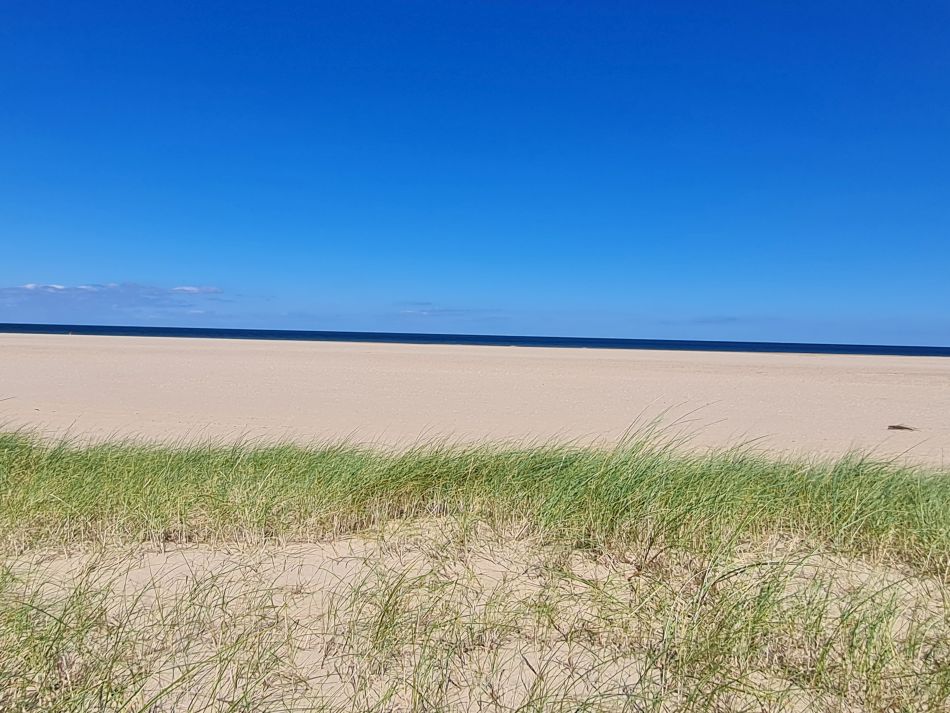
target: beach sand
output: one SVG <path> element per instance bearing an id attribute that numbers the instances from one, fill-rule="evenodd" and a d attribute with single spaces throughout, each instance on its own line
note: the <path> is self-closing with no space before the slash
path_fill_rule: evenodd
<path id="1" fill-rule="evenodd" d="M 53 437 L 66 434 L 79 438 L 130 437 L 152 440 L 346 440 L 397 446 L 441 438 L 453 440 L 616 442 L 629 430 L 660 417 L 671 431 L 690 435 L 692 447 L 727 446 L 753 441 L 757 449 L 805 454 L 837 455 L 854 448 L 939 465 L 950 463 L 950 359 L 934 358 L 412 345 L 41 335 L 0 335 L 0 420 L 6 430 L 26 426 Z M 907 425 L 917 430 L 889 430 L 890 425 Z"/>

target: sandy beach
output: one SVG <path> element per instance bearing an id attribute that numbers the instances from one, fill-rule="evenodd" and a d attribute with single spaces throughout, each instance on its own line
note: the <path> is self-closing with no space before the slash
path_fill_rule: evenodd
<path id="1" fill-rule="evenodd" d="M 235 439 L 351 440 L 398 446 L 429 439 L 617 441 L 629 429 L 659 416 L 679 432 L 690 433 L 694 446 L 724 446 L 755 440 L 757 447 L 777 451 L 836 454 L 855 448 L 942 465 L 950 460 L 950 360 L 934 358 L 560 349 L 71 336 L 1 335 L 0 344 L 0 418 L 8 428 L 27 426 L 51 435 L 67 433 L 79 438 L 132 437 L 154 440 Z M 890 430 L 890 425 L 907 425 L 917 430 Z"/>

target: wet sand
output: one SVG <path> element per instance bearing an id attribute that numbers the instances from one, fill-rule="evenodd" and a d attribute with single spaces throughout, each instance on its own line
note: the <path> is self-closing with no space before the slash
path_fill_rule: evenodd
<path id="1" fill-rule="evenodd" d="M 399 446 L 432 439 L 614 442 L 631 428 L 660 416 L 676 431 L 690 434 L 694 447 L 725 446 L 752 441 L 761 449 L 811 454 L 838 454 L 854 448 L 941 465 L 950 464 L 950 358 L 596 350 L 547 348 L 405 345 L 46 335 L 0 335 L 0 419 L 7 429 L 25 426 L 52 436 L 67 434 L 80 438 L 131 437 L 153 440 L 349 440 Z M 899 423 L 917 430 L 888 430 Z"/>

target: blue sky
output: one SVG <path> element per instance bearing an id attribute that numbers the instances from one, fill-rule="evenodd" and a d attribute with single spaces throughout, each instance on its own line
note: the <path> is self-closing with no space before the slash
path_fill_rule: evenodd
<path id="1" fill-rule="evenodd" d="M 0 14 L 0 321 L 22 321 L 687 338 L 950 344 L 950 5 L 945 2 L 266 2 L 127 3 L 6 0 Z"/>

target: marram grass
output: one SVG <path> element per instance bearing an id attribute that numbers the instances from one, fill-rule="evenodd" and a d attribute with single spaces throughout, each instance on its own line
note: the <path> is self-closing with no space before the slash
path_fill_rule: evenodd
<path id="1" fill-rule="evenodd" d="M 609 449 L 564 446 L 424 447 L 394 453 L 351 446 L 56 444 L 23 433 L 0 435 L 0 710 L 21 711 L 403 711 L 650 711 L 654 713 L 724 711 L 943 711 L 950 703 L 950 473 L 879 462 L 856 455 L 835 461 L 779 459 L 741 450 L 692 455 L 646 437 Z"/>
<path id="2" fill-rule="evenodd" d="M 693 455 L 651 441 L 632 439 L 612 449 L 565 446 L 424 446 L 396 453 L 341 444 L 317 447 L 244 445 L 167 446 L 106 443 L 86 446 L 45 442 L 26 433 L 0 434 L 0 537 L 7 548 L 84 542 L 313 540 L 384 526 L 387 522 L 438 517 L 471 517 L 489 524 L 523 523 L 543 536 L 584 548 L 614 549 L 647 543 L 707 551 L 772 535 L 787 535 L 839 551 L 883 556 L 945 577 L 950 569 L 950 473 L 876 461 L 856 454 L 839 460 L 796 460 L 771 457 L 741 449 Z"/>

